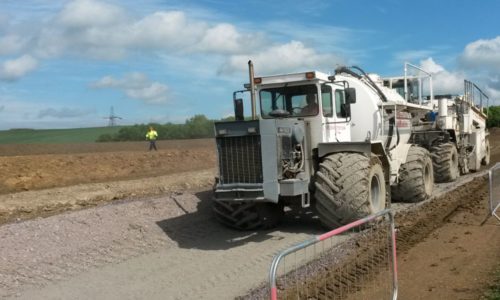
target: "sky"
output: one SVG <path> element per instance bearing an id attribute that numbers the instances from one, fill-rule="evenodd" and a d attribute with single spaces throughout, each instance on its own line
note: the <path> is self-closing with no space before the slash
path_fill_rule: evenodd
<path id="1" fill-rule="evenodd" d="M 112 106 L 119 125 L 154 122 L 161 123 L 180 123 L 197 114 L 203 114 L 209 118 L 219 119 L 233 114 L 232 93 L 248 81 L 248 59 L 254 62 L 256 76 L 316 70 L 331 74 L 338 65 L 356 65 L 368 72 L 388 76 L 402 76 L 405 61 L 421 67 L 433 74 L 435 93 L 463 94 L 463 78 L 472 80 L 489 95 L 491 104 L 500 106 L 500 1 L 492 0 L 475 1 L 449 0 L 434 1 L 358 0 L 307 0 L 254 1 L 196 0 L 171 1 L 163 0 L 0 0 L 0 130 L 15 128 L 67 128 L 105 126 Z"/>

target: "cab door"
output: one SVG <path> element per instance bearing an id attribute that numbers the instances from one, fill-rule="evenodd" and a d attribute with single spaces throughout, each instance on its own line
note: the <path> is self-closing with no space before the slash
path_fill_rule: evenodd
<path id="1" fill-rule="evenodd" d="M 347 106 L 344 86 L 335 84 L 324 84 L 321 89 L 322 101 L 322 108 L 323 120 L 322 124 L 323 128 L 323 142 L 346 142 L 351 141 L 350 130 L 350 121 L 349 110 Z"/>

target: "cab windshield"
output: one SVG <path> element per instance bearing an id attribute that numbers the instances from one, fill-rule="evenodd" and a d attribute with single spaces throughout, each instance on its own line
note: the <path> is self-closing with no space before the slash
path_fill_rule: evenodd
<path id="1" fill-rule="evenodd" d="M 317 115 L 319 111 L 317 86 L 311 83 L 310 85 L 290 86 L 262 89 L 260 92 L 260 102 L 261 114 L 263 118 L 282 117 L 300 117 Z"/>

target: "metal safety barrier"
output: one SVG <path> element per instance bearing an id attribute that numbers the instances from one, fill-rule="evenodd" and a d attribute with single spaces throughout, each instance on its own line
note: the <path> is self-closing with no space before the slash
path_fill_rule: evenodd
<path id="1" fill-rule="evenodd" d="M 270 279 L 270 296 L 271 300 L 282 299 L 397 299 L 398 290 L 397 273 L 396 239 L 394 219 L 394 214 L 391 210 L 387 209 L 308 240 L 282 251 L 274 257 L 269 273 Z"/>
<path id="2" fill-rule="evenodd" d="M 489 170 L 489 195 L 490 209 L 492 216 L 495 216 L 500 222 L 500 163 L 499 162 Z"/>

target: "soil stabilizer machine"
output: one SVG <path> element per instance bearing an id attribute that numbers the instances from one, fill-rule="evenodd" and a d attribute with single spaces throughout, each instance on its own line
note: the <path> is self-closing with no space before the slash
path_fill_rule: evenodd
<path id="1" fill-rule="evenodd" d="M 468 80 L 464 80 L 464 95 L 433 95 L 431 74 L 422 69 L 409 63 L 405 63 L 405 73 L 403 77 L 383 78 L 383 85 L 395 90 L 409 102 L 429 105 L 433 110 L 424 115 L 419 114 L 414 120 L 410 142 L 426 148 L 431 154 L 433 162 L 435 182 L 450 182 L 456 180 L 460 175 L 479 170 L 482 165 L 488 165 L 490 160 L 490 147 L 488 138 L 489 134 L 486 128 L 488 102 L 489 98 L 480 88 Z M 417 70 L 414 76 L 409 76 L 408 71 L 412 69 Z M 426 96 L 421 96 L 424 90 L 430 93 Z M 425 79 L 429 85 L 424 86 Z"/>
<path id="2" fill-rule="evenodd" d="M 244 230 L 274 227 L 284 214 L 284 207 L 305 207 L 314 206 L 322 223 L 329 228 L 337 227 L 382 210 L 388 206 L 392 199 L 417 203 L 432 195 L 434 181 L 432 156 L 422 143 L 416 143 L 417 136 L 413 129 L 413 124 L 417 124 L 426 116 L 433 112 L 433 107 L 428 103 L 413 103 L 406 100 L 395 88 L 385 86 L 382 78 L 373 74 L 368 75 L 358 67 L 338 67 L 331 76 L 318 71 L 261 77 L 253 77 L 253 65 L 249 61 L 250 84 L 244 85 L 251 96 L 252 119 L 244 120 L 242 99 L 235 99 L 238 92 L 234 92 L 235 121 L 215 123 L 215 131 L 219 173 L 214 186 L 213 209 L 218 220 L 231 227 Z M 257 99 L 260 111 L 257 118 Z M 421 128 L 430 134 L 431 130 Z"/>

